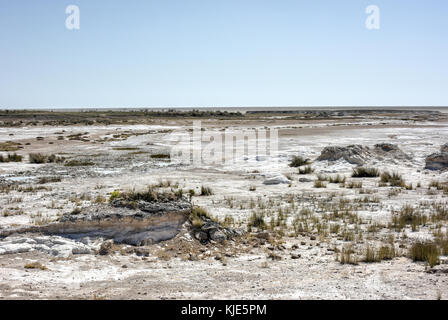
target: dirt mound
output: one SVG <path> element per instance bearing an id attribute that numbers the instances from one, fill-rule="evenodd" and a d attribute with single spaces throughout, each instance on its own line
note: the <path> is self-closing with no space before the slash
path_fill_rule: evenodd
<path id="1" fill-rule="evenodd" d="M 397 145 L 386 143 L 379 144 L 376 144 L 372 149 L 367 146 L 359 145 L 337 146 L 332 146 L 326 147 L 322 150 L 321 154 L 317 159 L 317 161 L 336 161 L 342 159 L 351 164 L 363 165 L 372 158 L 382 160 L 386 158 L 394 160 L 409 160 L 412 158 L 402 151 Z"/>
<path id="2" fill-rule="evenodd" d="M 377 157 L 382 158 L 386 157 L 395 159 L 400 160 L 409 160 L 412 158 L 411 157 L 402 151 L 397 145 L 386 143 L 382 143 L 380 144 L 376 144 L 373 149 L 373 152 Z"/>
<path id="3" fill-rule="evenodd" d="M 371 157 L 371 153 L 369 148 L 361 145 L 350 145 L 345 147 L 341 146 L 332 146 L 326 147 L 322 150 L 321 155 L 316 159 L 319 161 L 336 161 L 340 159 L 343 159 L 349 163 L 353 164 L 362 165 Z"/>

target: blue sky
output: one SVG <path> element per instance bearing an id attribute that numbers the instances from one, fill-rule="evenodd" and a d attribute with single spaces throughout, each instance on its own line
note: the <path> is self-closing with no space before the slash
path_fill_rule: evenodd
<path id="1" fill-rule="evenodd" d="M 0 0 L 0 108 L 47 107 L 152 107 L 187 106 L 197 107 L 260 106 L 353 106 L 448 105 L 448 1 L 444 0 L 276 0 L 70 0 Z M 80 30 L 69 30 L 65 28 L 66 8 L 70 3 L 80 7 Z M 377 5 L 381 11 L 380 30 L 366 30 L 367 5 Z"/>

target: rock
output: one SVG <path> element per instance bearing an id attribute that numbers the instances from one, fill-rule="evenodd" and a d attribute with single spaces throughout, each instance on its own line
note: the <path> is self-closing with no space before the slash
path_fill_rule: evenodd
<path id="1" fill-rule="evenodd" d="M 86 238 L 98 238 L 113 239 L 115 243 L 122 243 L 137 246 L 150 244 L 171 239 L 178 234 L 182 226 L 187 219 L 187 215 L 191 210 L 191 204 L 181 201 L 170 201 L 158 203 L 152 203 L 140 201 L 136 208 L 130 208 L 121 203 L 116 202 L 112 205 L 105 204 L 99 205 L 93 205 L 89 207 L 83 208 L 79 214 L 75 215 L 68 213 L 64 214 L 58 222 L 52 223 L 42 226 L 12 228 L 9 230 L 0 230 L 0 238 L 8 236 L 15 233 L 19 234 L 26 233 L 38 233 L 48 235 L 58 235 L 82 242 Z"/>
<path id="2" fill-rule="evenodd" d="M 308 182 L 312 182 L 313 180 L 306 178 L 299 178 L 299 182 L 305 183 Z"/>
<path id="3" fill-rule="evenodd" d="M 448 152 L 448 143 L 445 144 L 441 146 L 441 152 L 444 153 Z"/>
<path id="4" fill-rule="evenodd" d="M 5 238 L 0 241 L 0 255 L 7 254 L 12 254 L 30 252 L 35 250 L 59 257 L 67 257 L 73 254 L 90 254 L 96 251 L 93 246 L 89 246 L 74 240 L 56 236 L 51 236 L 27 234 L 15 234 L 15 235 Z"/>
<path id="5" fill-rule="evenodd" d="M 142 248 L 138 247 L 133 249 L 133 253 L 140 257 L 149 257 L 150 253 L 150 250 L 147 248 Z"/>
<path id="6" fill-rule="evenodd" d="M 380 143 L 382 144 L 377 144 L 375 145 L 375 149 L 380 150 L 384 152 L 388 152 L 401 150 L 396 146 L 397 145 L 386 143 Z"/>
<path id="7" fill-rule="evenodd" d="M 270 238 L 270 234 L 267 232 L 260 232 L 256 234 L 256 237 L 260 239 L 268 240 Z"/>
<path id="8" fill-rule="evenodd" d="M 208 220 L 202 225 L 201 230 L 205 232 L 211 232 L 212 230 L 216 230 L 220 228 L 220 227 L 219 223 L 214 221 Z"/>
<path id="9" fill-rule="evenodd" d="M 290 180 L 283 176 L 275 176 L 277 177 L 270 178 L 264 181 L 263 184 L 268 185 L 286 184 L 290 184 L 291 182 Z"/>
<path id="10" fill-rule="evenodd" d="M 221 242 L 227 239 L 226 235 L 221 231 L 217 229 L 216 229 L 209 231 L 209 235 L 211 240 Z"/>
<path id="11" fill-rule="evenodd" d="M 111 253 L 113 244 L 114 244 L 113 240 L 107 240 L 102 243 L 98 252 L 99 255 L 107 255 Z"/>
<path id="12" fill-rule="evenodd" d="M 291 254 L 291 259 L 298 259 L 302 256 L 300 254 Z"/>
<path id="13" fill-rule="evenodd" d="M 274 260 L 272 261 L 277 261 L 281 260 L 281 256 L 277 255 L 273 253 L 270 253 L 268 256 L 268 258 Z"/>
<path id="14" fill-rule="evenodd" d="M 74 247 L 76 248 L 72 248 L 72 254 L 89 254 L 93 253 L 93 250 L 87 247 Z M 58 254 L 53 254 L 56 256 L 58 256 Z"/>
<path id="15" fill-rule="evenodd" d="M 205 217 L 200 217 L 203 222 L 202 226 L 199 228 L 193 228 L 192 233 L 196 239 L 204 243 L 208 241 L 213 242 L 211 243 L 217 242 L 221 242 L 225 240 L 229 240 L 235 237 L 241 236 L 245 232 L 241 230 L 236 230 L 232 228 L 224 227 L 218 222 L 214 221 L 209 218 Z"/>
<path id="16" fill-rule="evenodd" d="M 243 234 L 244 236 L 245 230 L 241 228 L 239 229 L 237 229 L 229 228 L 228 231 L 232 236 L 241 237 Z"/>
<path id="17" fill-rule="evenodd" d="M 316 159 L 319 161 L 336 161 L 342 159 L 346 161 L 351 164 L 362 165 L 371 157 L 371 153 L 369 148 L 361 145 L 350 145 L 345 147 L 339 146 L 334 146 L 326 147 L 322 150 L 321 155 Z"/>
<path id="18" fill-rule="evenodd" d="M 426 158 L 426 164 L 425 169 L 434 170 L 444 170 L 448 168 L 448 152 L 443 152 L 439 153 L 435 153 L 430 155 Z"/>
<path id="19" fill-rule="evenodd" d="M 208 239 L 208 234 L 206 232 L 202 231 L 196 231 L 194 235 L 197 240 L 202 241 L 207 241 Z"/>

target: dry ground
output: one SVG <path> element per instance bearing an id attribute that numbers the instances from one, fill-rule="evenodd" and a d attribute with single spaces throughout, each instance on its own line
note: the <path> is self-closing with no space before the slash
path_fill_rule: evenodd
<path id="1" fill-rule="evenodd" d="M 437 205 L 446 206 L 446 192 L 430 186 L 432 181 L 445 182 L 448 174 L 424 170 L 425 157 L 438 150 L 448 139 L 447 120 L 428 121 L 400 120 L 400 117 L 376 119 L 282 119 L 263 115 L 263 117 L 246 119 L 202 119 L 203 127 L 234 131 L 250 128 L 278 128 L 280 133 L 279 153 L 267 159 L 242 158 L 231 164 L 189 167 L 150 156 L 168 151 L 167 137 L 172 130 L 191 127 L 191 119 L 164 119 L 151 124 L 136 124 L 37 126 L 0 128 L 0 142 L 12 141 L 22 144 L 16 152 L 24 157 L 22 162 L 0 163 L 1 192 L 0 197 L 0 228 L 41 224 L 56 221 L 63 213 L 106 200 L 114 190 L 125 190 L 142 188 L 150 184 L 162 184 L 166 188 L 200 191 L 201 186 L 211 187 L 214 195 L 193 197 L 193 203 L 207 209 L 210 214 L 236 228 L 250 228 L 253 215 L 262 216 L 270 233 L 270 241 L 258 241 L 255 227 L 243 239 L 220 246 L 216 244 L 201 245 L 186 235 L 181 241 L 191 244 L 180 250 L 180 237 L 150 247 L 144 256 L 119 249 L 109 255 L 71 254 L 75 243 L 66 239 L 48 240 L 53 246 L 31 244 L 28 234 L 11 241 L 7 238 L 0 241 L 0 298 L 7 299 L 102 299 L 227 299 L 236 298 L 259 299 L 435 299 L 448 297 L 448 264 L 445 256 L 440 256 L 440 263 L 431 269 L 425 262 L 413 262 L 408 256 L 409 249 L 417 241 L 434 239 L 434 235 L 447 233 L 447 220 L 433 218 Z M 298 155 L 315 160 L 323 148 L 330 145 L 362 144 L 369 146 L 383 142 L 396 144 L 411 157 L 411 161 L 398 161 L 393 159 L 373 160 L 367 164 L 382 171 L 397 171 L 413 189 L 381 185 L 380 178 L 352 179 L 351 173 L 354 166 L 344 162 L 312 162 L 313 173 L 299 176 L 297 168 L 288 167 L 291 156 Z M 393 219 L 406 205 L 429 217 L 427 222 L 398 228 L 391 226 Z M 67 166 L 62 163 L 28 164 L 28 154 L 35 153 L 54 154 L 89 165 Z M 362 262 L 367 247 L 378 248 L 384 245 L 396 250 L 392 259 L 371 263 Z M 326 177 L 346 176 L 345 184 L 324 182 L 327 188 L 315 188 L 314 181 L 319 174 Z M 263 185 L 265 179 L 280 175 L 290 178 L 291 184 Z M 341 251 L 349 248 L 357 264 L 341 264 Z M 82 245 L 95 251 L 101 241 L 88 241 Z M 28 269 L 24 266 L 37 261 L 44 267 Z M 348 188 L 349 181 L 362 182 L 362 187 Z M 58 177 L 52 182 L 39 183 L 39 178 Z M 300 182 L 299 178 L 309 178 L 312 182 Z"/>

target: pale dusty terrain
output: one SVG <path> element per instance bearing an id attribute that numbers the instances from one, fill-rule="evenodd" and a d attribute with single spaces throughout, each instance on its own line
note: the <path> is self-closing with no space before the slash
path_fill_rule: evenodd
<path id="1" fill-rule="evenodd" d="M 213 195 L 192 197 L 193 203 L 206 209 L 213 216 L 221 220 L 232 216 L 234 228 L 246 228 L 253 211 L 266 213 L 266 223 L 281 210 L 287 226 L 271 231 L 284 234 L 265 244 L 252 245 L 243 241 L 228 242 L 225 247 L 195 243 L 198 253 L 194 259 L 185 259 L 182 252 L 167 259 L 160 254 L 165 246 L 176 245 L 176 239 L 152 245 L 147 256 L 115 252 L 103 256 L 95 253 L 103 239 L 86 239 L 80 242 L 57 236 L 19 234 L 0 239 L 0 299 L 87 299 L 98 298 L 115 299 L 425 299 L 448 298 L 448 266 L 446 256 L 440 256 L 440 265 L 430 268 L 423 262 L 414 262 L 406 256 L 408 248 L 416 240 L 432 239 L 436 229 L 443 233 L 447 232 L 446 221 L 424 225 L 414 231 L 408 226 L 400 232 L 393 232 L 386 226 L 391 222 L 392 214 L 407 204 L 414 207 L 422 206 L 422 202 L 446 204 L 446 195 L 440 190 L 427 191 L 432 180 L 446 181 L 448 173 L 424 170 L 426 156 L 439 150 L 441 145 L 448 142 L 448 126 L 446 120 L 417 122 L 396 120 L 334 121 L 313 121 L 265 119 L 246 123 L 214 120 L 203 121 L 203 127 L 234 132 L 244 129 L 269 127 L 279 129 L 279 148 L 277 153 L 264 158 L 242 157 L 223 165 L 210 164 L 194 167 L 151 158 L 149 154 L 166 153 L 173 137 L 171 130 L 189 129 L 192 122 L 171 120 L 157 125 L 131 125 L 0 128 L 0 142 L 9 141 L 19 142 L 24 146 L 17 153 L 25 156 L 22 162 L 0 163 L 0 179 L 6 184 L 14 182 L 21 186 L 46 187 L 27 192 L 16 190 L 0 193 L 0 231 L 15 227 L 49 223 L 75 208 L 91 206 L 98 196 L 107 199 L 114 190 L 127 190 L 165 181 L 178 184 L 178 188 L 199 190 L 202 185 L 213 188 Z M 316 175 L 345 175 L 349 181 L 354 165 L 341 160 L 335 162 L 313 161 L 314 173 L 302 175 L 288 165 L 293 154 L 315 160 L 325 146 L 359 144 L 371 147 L 379 143 L 394 143 L 412 158 L 408 161 L 389 159 L 369 161 L 368 165 L 383 170 L 399 172 L 413 190 L 378 185 L 380 179 L 362 179 L 362 188 L 348 188 L 328 183 L 326 188 L 313 188 Z M 292 223 L 305 207 L 320 216 L 333 207 L 324 208 L 325 203 L 337 203 L 343 198 L 358 204 L 354 213 L 363 220 L 360 232 L 356 223 L 341 223 L 342 228 L 354 232 L 356 240 L 347 241 L 336 235 L 320 233 L 314 229 L 293 235 Z M 394 259 L 373 263 L 362 263 L 363 251 L 368 244 L 379 245 L 391 236 L 398 255 Z M 68 158 L 92 161 L 93 166 L 68 167 L 61 164 L 29 164 L 26 155 L 34 152 L 60 155 Z M 335 248 L 341 250 L 352 242 L 360 261 L 357 265 L 340 264 Z M 263 185 L 266 179 L 279 176 L 289 177 L 291 184 Z M 61 181 L 37 184 L 38 177 L 61 177 Z M 37 261 L 48 269 L 24 269 L 25 264 Z M 383 225 L 377 233 L 370 234 L 365 229 L 375 223 Z M 69 140 L 67 136 L 81 133 L 89 141 Z M 186 234 L 179 234 L 185 241 L 198 242 Z M 299 182 L 304 177 L 314 181 Z M 128 135 L 112 139 L 123 132 Z"/>

